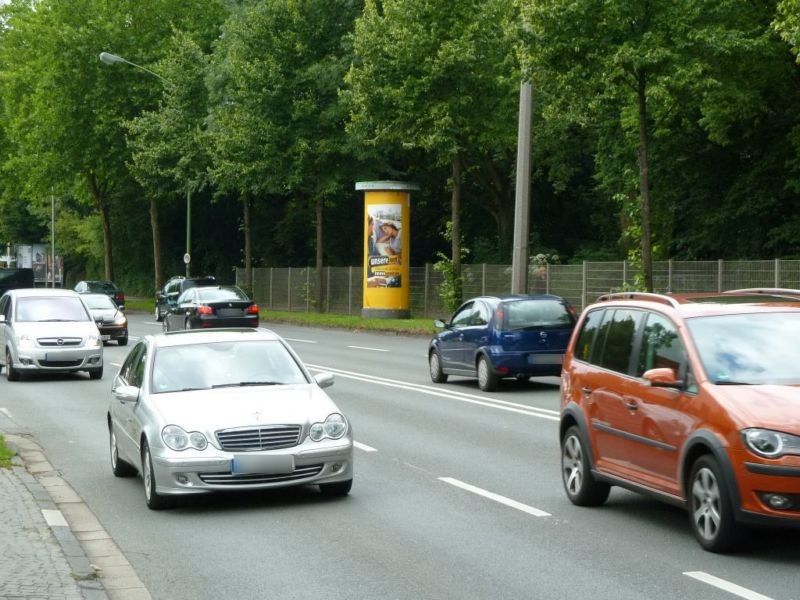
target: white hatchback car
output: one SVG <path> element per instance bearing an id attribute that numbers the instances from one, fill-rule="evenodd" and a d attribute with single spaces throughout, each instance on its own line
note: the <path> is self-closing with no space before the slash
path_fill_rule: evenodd
<path id="1" fill-rule="evenodd" d="M 110 462 L 115 477 L 142 475 L 146 502 L 151 509 L 166 508 L 176 497 L 219 491 L 237 491 L 315 484 L 325 496 L 344 496 L 350 492 L 353 474 L 353 438 L 350 423 L 322 388 L 333 385 L 333 375 L 325 373 L 312 377 L 293 350 L 278 335 L 266 329 L 244 328 L 181 331 L 143 337 L 130 351 L 113 383 L 108 415 Z"/>
<path id="2" fill-rule="evenodd" d="M 100 334 L 94 320 L 76 292 L 70 290 L 46 288 L 8 290 L 0 299 L 0 366 L 5 367 L 8 381 L 18 381 L 22 373 L 87 371 L 91 379 L 101 379 L 103 374 L 103 348 Z"/>

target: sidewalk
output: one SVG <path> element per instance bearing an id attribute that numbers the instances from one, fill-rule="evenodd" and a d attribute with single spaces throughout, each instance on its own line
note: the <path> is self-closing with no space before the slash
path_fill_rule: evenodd
<path id="1" fill-rule="evenodd" d="M 82 500 L 52 467 L 38 445 L 29 435 L 7 433 L 0 427 L 9 447 L 16 452 L 11 469 L 0 468 L 0 600 L 151 600 L 150 595 L 125 557 Z"/>

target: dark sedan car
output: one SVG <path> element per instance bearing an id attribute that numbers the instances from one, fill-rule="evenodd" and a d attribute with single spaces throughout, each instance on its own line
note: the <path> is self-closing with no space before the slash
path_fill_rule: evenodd
<path id="1" fill-rule="evenodd" d="M 116 284 L 110 281 L 87 280 L 78 282 L 73 290 L 81 294 L 90 293 L 96 293 L 105 294 L 115 302 L 120 308 L 124 308 L 125 302 L 125 294 Z"/>
<path id="2" fill-rule="evenodd" d="M 501 378 L 511 377 L 526 379 L 532 376 L 559 376 L 566 348 L 576 320 L 573 308 L 563 298 L 552 295 L 517 295 L 501 297 L 479 297 L 466 301 L 454 314 L 448 324 L 438 320 L 434 324 L 441 329 L 430 342 L 428 354 L 431 380 L 436 383 L 445 383 L 450 375 L 477 377 L 480 390 L 491 391 L 496 389 Z"/>
<path id="3" fill-rule="evenodd" d="M 110 298 L 104 294 L 85 293 L 80 295 L 81 299 L 88 309 L 100 332 L 101 340 L 105 343 L 110 340 L 114 340 L 121 346 L 125 346 L 128 341 L 128 324 L 127 319 L 121 308 Z"/>
<path id="4" fill-rule="evenodd" d="M 209 286 L 207 287 L 192 287 L 181 294 L 174 307 L 171 307 L 164 317 L 163 324 L 164 331 L 220 327 L 257 327 L 259 322 L 259 307 L 237 286 Z"/>

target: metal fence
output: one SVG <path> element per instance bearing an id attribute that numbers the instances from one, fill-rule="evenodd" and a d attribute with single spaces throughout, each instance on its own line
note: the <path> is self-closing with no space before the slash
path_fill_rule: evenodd
<path id="1" fill-rule="evenodd" d="M 800 260 L 776 260 L 753 261 L 662 261 L 654 263 L 654 290 L 661 292 L 714 292 L 738 288 L 773 287 L 800 289 Z M 633 285 L 638 271 L 627 261 L 613 262 L 588 262 L 572 265 L 550 265 L 529 268 L 528 293 L 552 293 L 567 299 L 579 310 L 604 293 L 621 290 Z M 316 311 L 316 268 L 287 267 L 283 268 L 254 268 L 252 290 L 256 301 L 273 310 Z M 323 268 L 323 312 L 356 315 L 361 315 L 363 270 L 361 266 Z M 449 315 L 438 294 L 443 278 L 429 263 L 422 267 L 410 267 L 410 302 L 412 315 L 419 317 L 444 317 Z M 499 295 L 511 293 L 511 265 L 474 264 L 461 266 L 464 279 L 464 298 L 482 295 Z M 244 269 L 236 268 L 236 284 L 245 285 Z"/>

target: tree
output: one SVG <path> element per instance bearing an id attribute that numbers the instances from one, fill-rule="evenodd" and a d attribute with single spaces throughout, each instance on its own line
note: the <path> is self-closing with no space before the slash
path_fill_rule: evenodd
<path id="1" fill-rule="evenodd" d="M 346 94 L 351 110 L 350 131 L 366 144 L 396 148 L 422 148 L 436 165 L 449 165 L 451 182 L 451 255 L 455 273 L 460 272 L 462 182 L 466 164 L 487 161 L 491 165 L 497 156 L 513 146 L 516 123 L 514 109 L 519 81 L 519 71 L 513 59 L 513 41 L 508 35 L 507 25 L 514 15 L 511 3 L 503 0 L 456 0 L 446 3 L 429 0 L 367 0 L 362 18 L 357 21 L 355 37 L 355 61 L 347 77 L 348 86 Z"/>
<path id="2" fill-rule="evenodd" d="M 354 153 L 344 128 L 346 113 L 337 94 L 352 58 L 346 41 L 362 4 L 354 0 L 271 0 L 265 2 L 247 3 L 226 23 L 225 34 L 217 47 L 212 84 L 213 105 L 210 127 L 214 160 L 212 173 L 220 188 L 238 191 L 244 203 L 246 279 L 251 282 L 250 204 L 253 198 L 269 196 L 273 199 L 314 209 L 318 309 L 322 309 L 323 215 L 324 204 L 340 194 L 344 185 L 352 182 Z"/>

